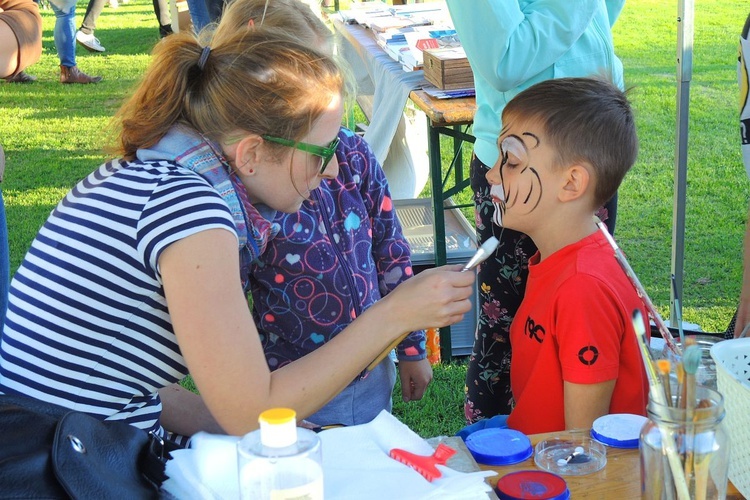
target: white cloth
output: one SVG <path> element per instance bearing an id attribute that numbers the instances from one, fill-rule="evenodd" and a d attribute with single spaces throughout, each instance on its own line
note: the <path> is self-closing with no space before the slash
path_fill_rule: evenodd
<path id="1" fill-rule="evenodd" d="M 433 447 L 388 412 L 383 411 L 371 423 L 327 430 L 319 434 L 322 444 L 325 499 L 332 500 L 356 498 L 360 500 L 389 498 L 410 499 L 486 499 L 491 489 L 483 478 L 497 474 L 492 471 L 462 473 L 444 466 L 438 466 L 443 476 L 431 482 L 409 467 L 389 457 L 390 449 L 398 447 L 417 454 L 432 455 Z M 170 478 L 161 486 L 165 492 L 179 499 L 233 499 L 239 497 L 237 474 L 236 443 L 240 438 L 199 433 L 192 437 L 191 448 L 172 452 L 173 459 L 167 463 L 166 473 Z"/>

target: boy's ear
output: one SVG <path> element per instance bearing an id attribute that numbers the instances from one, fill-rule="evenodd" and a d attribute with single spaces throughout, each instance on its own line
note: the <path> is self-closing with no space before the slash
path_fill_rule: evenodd
<path id="1" fill-rule="evenodd" d="M 588 190 L 591 179 L 591 175 L 589 169 L 580 164 L 574 164 L 564 171 L 562 188 L 558 194 L 560 201 L 565 202 L 572 201 L 581 198 Z"/>
<path id="2" fill-rule="evenodd" d="M 246 175 L 253 173 L 256 169 L 256 165 L 262 163 L 263 153 L 263 147 L 264 141 L 262 137 L 256 134 L 249 134 L 237 144 L 235 152 L 235 169 L 238 173 Z"/>

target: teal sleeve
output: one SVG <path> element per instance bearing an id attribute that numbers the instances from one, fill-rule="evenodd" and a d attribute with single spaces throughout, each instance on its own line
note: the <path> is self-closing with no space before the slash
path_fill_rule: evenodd
<path id="1" fill-rule="evenodd" d="M 468 56 L 474 72 L 478 73 L 498 91 L 508 91 L 518 86 L 552 65 L 569 50 L 589 26 L 603 0 L 578 0 L 573 8 L 568 0 L 542 0 L 523 2 L 503 0 L 473 0 L 469 9 L 465 0 L 446 0 L 455 27 Z"/>
<path id="2" fill-rule="evenodd" d="M 620 14 L 625 4 L 625 0 L 605 0 L 609 21 L 610 27 L 614 26 L 614 25 Z"/>

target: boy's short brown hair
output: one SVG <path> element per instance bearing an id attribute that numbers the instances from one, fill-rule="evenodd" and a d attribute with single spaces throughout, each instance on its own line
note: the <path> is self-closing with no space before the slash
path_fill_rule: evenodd
<path id="1" fill-rule="evenodd" d="M 564 166 L 579 162 L 586 162 L 592 166 L 595 180 L 594 199 L 596 206 L 602 205 L 614 195 L 625 175 L 635 162 L 638 150 L 638 141 L 633 113 L 625 93 L 603 78 L 589 77 L 585 78 L 564 78 L 547 80 L 536 84 L 522 91 L 509 101 L 503 112 L 503 122 L 507 123 L 512 119 L 539 121 L 558 156 L 558 165 Z"/>

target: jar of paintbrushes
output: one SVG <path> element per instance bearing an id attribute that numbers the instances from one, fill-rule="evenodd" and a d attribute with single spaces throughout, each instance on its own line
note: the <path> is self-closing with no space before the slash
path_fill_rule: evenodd
<path id="1" fill-rule="evenodd" d="M 702 359 L 701 349 L 694 340 L 686 339 L 683 343 L 684 349 L 676 349 L 674 368 L 670 360 L 659 360 L 655 362 L 648 347 L 643 318 L 640 310 L 633 311 L 633 326 L 639 346 L 649 384 L 649 402 L 647 408 L 648 419 L 641 430 L 639 447 L 640 451 L 642 499 L 689 500 L 726 499 L 730 441 L 722 423 L 725 415 L 723 396 L 718 391 L 697 384 L 696 375 Z M 671 383 L 673 368 L 676 375 L 676 383 Z"/>
<path id="2" fill-rule="evenodd" d="M 729 454 L 729 439 L 722 423 L 725 413 L 722 395 L 716 391 L 699 385 L 694 385 L 683 394 L 680 387 L 676 387 L 666 404 L 651 395 L 647 409 L 649 419 L 642 429 L 640 439 L 641 483 L 642 499 L 672 499 L 687 500 L 722 499 L 726 498 Z M 695 384 L 685 377 L 684 384 Z"/>

